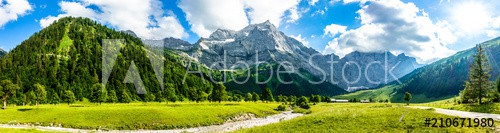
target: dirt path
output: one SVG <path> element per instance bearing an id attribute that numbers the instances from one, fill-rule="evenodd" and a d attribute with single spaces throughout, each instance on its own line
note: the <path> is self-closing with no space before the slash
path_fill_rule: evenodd
<path id="1" fill-rule="evenodd" d="M 200 127 L 182 129 L 162 130 L 123 130 L 105 131 L 87 130 L 67 128 L 53 127 L 34 126 L 22 125 L 16 125 L 0 124 L 0 128 L 4 128 L 27 129 L 35 129 L 43 131 L 69 132 L 110 132 L 115 133 L 113 132 L 119 133 L 117 132 L 124 133 L 170 133 L 193 132 L 209 133 L 210 132 L 227 132 L 245 128 L 249 128 L 257 126 L 261 126 L 265 125 L 279 122 L 283 120 L 287 120 L 295 118 L 304 115 L 297 113 L 292 113 L 292 111 L 287 111 L 279 114 L 274 115 L 261 118 L 253 118 L 248 120 L 232 122 L 227 122 L 221 125 L 216 125 Z"/>
<path id="2" fill-rule="evenodd" d="M 438 108 L 434 108 L 435 110 L 435 112 L 442 114 L 453 116 L 456 116 L 464 118 L 491 118 L 498 121 L 499 119 L 500 121 L 500 114 L 493 114 L 483 113 L 473 112 L 461 111 L 445 109 Z M 429 109 L 434 107 L 415 106 L 409 106 L 412 108 L 425 109 Z"/>

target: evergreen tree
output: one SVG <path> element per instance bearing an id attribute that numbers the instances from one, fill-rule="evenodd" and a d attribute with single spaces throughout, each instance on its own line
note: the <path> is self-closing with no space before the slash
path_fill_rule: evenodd
<path id="1" fill-rule="evenodd" d="M 60 99 L 57 93 L 53 92 L 52 91 L 50 98 L 49 96 L 49 100 L 50 104 L 54 104 L 55 105 L 59 103 L 60 103 Z"/>
<path id="2" fill-rule="evenodd" d="M 248 102 L 253 100 L 252 94 L 251 93 L 247 93 L 245 98 L 245 102 Z"/>
<path id="3" fill-rule="evenodd" d="M 122 93 L 121 98 L 121 102 L 124 103 L 130 103 L 132 100 L 130 96 L 126 90 L 125 89 Z"/>
<path id="4" fill-rule="evenodd" d="M 220 83 L 218 83 L 216 84 L 211 96 L 211 100 L 214 101 L 218 101 L 219 103 L 224 100 L 225 100 L 225 98 L 227 94 L 226 89 L 224 85 Z"/>
<path id="5" fill-rule="evenodd" d="M 263 92 L 262 95 L 262 100 L 268 102 L 273 102 L 274 100 L 271 90 L 267 87 L 264 87 L 262 91 Z"/>
<path id="6" fill-rule="evenodd" d="M 106 100 L 110 103 L 117 103 L 118 102 L 118 98 L 115 91 L 114 90 L 110 90 L 109 92 L 108 90 L 108 100 Z"/>
<path id="7" fill-rule="evenodd" d="M 260 100 L 260 98 L 259 94 L 258 94 L 254 92 L 253 91 L 252 98 L 254 99 L 251 99 L 255 102 L 258 102 L 256 101 Z"/>
<path id="8" fill-rule="evenodd" d="M 463 95 L 466 96 L 466 97 L 462 97 L 462 100 L 467 101 L 476 101 L 474 100 L 478 98 L 479 104 L 482 104 L 484 98 L 490 98 L 490 93 L 494 91 L 493 90 L 490 82 L 489 81 L 491 68 L 484 50 L 481 45 L 477 45 L 476 48 L 476 53 L 474 56 L 474 60 L 472 64 L 471 65 L 469 72 L 469 80 L 467 81 L 465 89 L 471 89 L 469 90 L 464 90 Z M 466 94 L 468 93 L 473 93 L 471 94 Z M 467 97 L 468 96 L 472 96 L 471 97 Z"/>
<path id="9" fill-rule="evenodd" d="M 20 88 L 17 84 L 13 84 L 12 81 L 8 80 L 2 80 L 0 83 L 0 96 L 2 96 L 3 102 L 3 109 L 6 109 L 7 101 L 7 99 L 11 96 L 15 95 L 16 93 Z"/>
<path id="10" fill-rule="evenodd" d="M 102 84 L 98 83 L 97 83 L 92 86 L 92 100 L 94 103 L 101 104 L 102 102 L 106 102 L 107 96 L 108 95 L 106 89 L 102 87 Z"/>
<path id="11" fill-rule="evenodd" d="M 497 78 L 495 85 L 495 88 L 499 94 L 500 92 L 500 74 Z"/>

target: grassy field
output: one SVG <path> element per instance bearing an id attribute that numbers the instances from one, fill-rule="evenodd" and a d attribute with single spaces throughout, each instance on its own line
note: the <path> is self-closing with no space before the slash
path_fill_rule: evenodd
<path id="1" fill-rule="evenodd" d="M 34 129 L 18 129 L 4 128 L 0 128 L 0 132 L 3 133 L 51 133 L 51 132 L 47 132 Z M 58 132 L 52 132 L 54 133 L 60 133 Z"/>
<path id="2" fill-rule="evenodd" d="M 433 102 L 420 104 L 414 104 L 414 106 L 423 106 L 441 108 L 446 109 L 457 110 L 474 112 L 487 113 L 500 114 L 500 104 L 498 103 L 493 103 L 480 105 L 478 104 L 457 104 L 455 98 L 449 98 L 451 99 L 447 99 Z"/>
<path id="3" fill-rule="evenodd" d="M 362 90 L 342 95 L 334 96 L 334 98 L 341 99 L 351 99 L 355 98 L 359 100 L 367 99 L 371 99 L 375 101 L 383 100 L 388 100 L 392 102 L 401 102 L 399 103 L 405 102 L 403 99 L 404 95 L 400 94 L 397 94 L 396 90 L 402 86 L 398 85 L 388 85 L 381 88 L 375 89 L 366 90 Z M 448 97 L 438 98 L 434 98 L 428 97 L 422 94 L 418 95 L 414 94 L 412 94 L 412 102 L 424 103 L 427 102 L 440 100 L 450 98 Z"/>
<path id="4" fill-rule="evenodd" d="M 275 109 L 279 103 L 247 103 L 243 102 L 237 103 L 233 102 L 221 103 L 207 103 L 160 103 L 142 103 L 120 104 L 104 104 L 100 105 L 90 104 L 83 104 L 70 106 L 66 105 L 42 105 L 38 108 L 33 106 L 19 107 L 10 107 L 5 110 L 0 110 L 0 123 L 31 123 L 45 126 L 61 124 L 64 127 L 84 129 L 114 129 L 118 130 L 133 129 L 167 129 L 202 126 L 217 124 L 221 124 L 229 118 L 236 115 L 246 113 L 253 113 L 260 117 L 278 113 Z"/>
<path id="5" fill-rule="evenodd" d="M 449 116 L 437 114 L 429 110 L 422 110 L 409 108 L 401 106 L 401 104 L 382 104 L 374 103 L 370 104 L 354 103 L 339 103 L 335 104 L 320 104 L 311 107 L 312 113 L 308 115 L 287 121 L 254 128 L 241 130 L 236 132 L 305 132 L 309 133 L 318 132 L 485 132 L 493 130 L 489 128 L 453 128 L 455 127 L 447 128 L 425 127 L 424 122 L 425 118 L 454 118 Z M 399 120 L 403 114 L 405 114 L 403 119 L 400 123 Z"/>

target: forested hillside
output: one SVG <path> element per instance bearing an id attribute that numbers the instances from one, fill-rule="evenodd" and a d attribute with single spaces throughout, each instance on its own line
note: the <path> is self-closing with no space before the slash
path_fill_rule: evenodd
<path id="1" fill-rule="evenodd" d="M 438 100 L 456 96 L 458 96 L 459 92 L 464 89 L 465 82 L 468 78 L 468 74 L 471 62 L 474 60 L 473 56 L 476 51 L 476 47 L 467 50 L 461 51 L 450 57 L 442 59 L 431 64 L 418 69 L 407 75 L 399 79 L 403 83 L 393 82 L 378 89 L 374 90 L 361 91 L 342 96 L 338 96 L 338 98 L 352 98 L 365 99 L 390 98 L 391 101 L 396 102 L 403 102 L 403 97 L 405 92 L 410 92 L 413 96 L 412 102 L 426 102 Z M 500 37 L 481 43 L 486 52 L 486 55 L 492 68 L 490 81 L 494 81 L 500 73 L 499 62 L 500 64 Z"/>
<path id="2" fill-rule="evenodd" d="M 10 80 L 21 87 L 13 98 L 9 98 L 10 103 L 14 102 L 18 104 L 32 101 L 28 92 L 33 92 L 35 88 L 33 85 L 38 83 L 44 86 L 47 93 L 47 99 L 43 100 L 42 103 L 54 103 L 61 102 L 61 98 L 64 92 L 69 90 L 74 93 L 77 100 L 88 99 L 92 101 L 99 100 L 94 98 L 96 91 L 99 91 L 102 78 L 102 39 L 124 39 L 126 44 L 122 45 L 115 64 L 103 93 L 108 95 L 107 102 L 129 102 L 132 100 L 145 101 L 174 100 L 201 100 L 201 98 L 207 99 L 212 92 L 214 85 L 211 81 L 203 83 L 199 75 L 189 74 L 186 80 L 186 84 L 182 84 L 185 72 L 185 68 L 170 54 L 165 54 L 164 63 L 164 85 L 165 91 L 161 91 L 160 84 L 157 79 L 150 61 L 147 57 L 147 51 L 144 47 L 140 39 L 125 33 L 115 31 L 87 18 L 78 18 L 66 17 L 59 20 L 51 25 L 36 33 L 15 48 L 2 58 L 0 58 L 0 80 Z M 138 69 L 141 78 L 147 91 L 145 95 L 138 95 L 133 84 L 122 83 L 133 60 Z"/>
<path id="3" fill-rule="evenodd" d="M 244 94 L 250 92 L 256 92 L 261 93 L 262 84 L 260 86 L 258 82 L 270 81 L 263 84 L 266 87 L 270 88 L 274 95 L 295 96 L 309 96 L 314 95 L 331 96 L 343 94 L 348 92 L 335 85 L 328 82 L 314 83 L 315 82 L 319 82 L 323 79 L 318 78 L 306 70 L 302 69 L 298 69 L 296 73 L 285 73 L 277 74 L 278 70 L 281 71 L 286 71 L 283 67 L 280 68 L 277 63 L 272 65 L 260 65 L 258 69 L 258 75 L 257 75 L 255 66 L 253 66 L 249 69 L 239 71 L 228 76 L 234 76 L 234 81 L 232 77 L 228 77 L 229 82 L 225 84 L 228 90 L 234 93 L 239 94 Z M 238 84 L 238 82 L 246 81 L 245 80 L 249 81 L 242 84 Z M 251 70 L 251 75 L 248 75 L 248 70 Z"/>

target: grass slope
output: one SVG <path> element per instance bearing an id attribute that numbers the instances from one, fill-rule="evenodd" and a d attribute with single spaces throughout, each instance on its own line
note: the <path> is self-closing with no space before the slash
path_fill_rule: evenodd
<path id="1" fill-rule="evenodd" d="M 163 103 L 142 103 L 120 104 L 104 104 L 100 105 L 84 104 L 75 106 L 61 105 L 43 105 L 38 108 L 34 107 L 11 107 L 1 111 L 0 119 L 0 123 L 9 123 L 13 122 L 22 123 L 40 123 L 40 125 L 48 126 L 52 124 L 56 125 L 60 124 L 64 127 L 84 129 L 111 129 L 122 130 L 145 129 L 168 129 L 190 127 L 203 126 L 217 124 L 221 124 L 231 117 L 243 113 L 253 113 L 260 117 L 266 116 L 272 114 L 279 113 L 273 110 L 279 103 L 246 103 L 242 102 L 238 103 L 206 103 L 171 103 L 167 104 Z"/>
<path id="2" fill-rule="evenodd" d="M 456 100 L 458 100 L 458 97 L 453 97 L 455 98 L 451 98 L 443 100 L 428 103 L 420 104 L 413 104 L 416 106 L 423 106 L 440 108 L 454 110 L 466 111 L 473 112 L 487 113 L 500 114 L 500 103 L 493 103 L 480 105 L 478 104 L 457 104 Z"/>
<path id="3" fill-rule="evenodd" d="M 401 104 L 355 104 L 349 103 L 341 104 L 320 104 L 312 107 L 312 114 L 287 121 L 249 129 L 240 130 L 236 132 L 256 132 L 263 133 L 271 132 L 275 133 L 302 132 L 310 133 L 321 132 L 486 132 L 492 130 L 488 128 L 469 128 L 465 127 L 461 128 L 453 128 L 455 127 L 446 128 L 425 127 L 424 122 L 425 118 L 454 118 L 446 115 L 437 114 L 429 110 L 424 110 L 414 109 L 398 106 Z M 405 114 L 402 122 L 398 122 L 403 114 Z"/>

